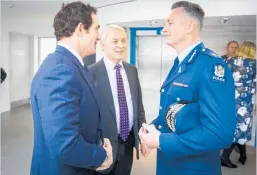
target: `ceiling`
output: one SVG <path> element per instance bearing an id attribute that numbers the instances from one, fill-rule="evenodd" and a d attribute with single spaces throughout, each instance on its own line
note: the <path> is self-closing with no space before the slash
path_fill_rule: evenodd
<path id="1" fill-rule="evenodd" d="M 55 14 L 61 7 L 63 3 L 72 2 L 71 0 L 53 0 L 49 1 L 35 0 L 19 1 L 3 0 L 5 1 L 1 1 L 1 9 L 4 14 L 10 14 L 8 15 L 16 14 L 14 15 L 23 14 Z M 94 6 L 98 8 L 103 8 L 107 6 L 116 5 L 122 3 L 129 3 L 137 0 L 81 0 L 82 2 L 89 3 Z"/>
<path id="2" fill-rule="evenodd" d="M 256 15 L 246 15 L 242 16 L 235 16 L 217 17 L 206 17 L 204 21 L 204 26 L 256 26 Z M 120 23 L 119 24 L 125 27 L 159 27 L 164 25 L 165 21 L 164 19 L 157 19 L 159 20 L 149 21 L 150 20 L 144 21 L 134 21 L 130 22 Z M 225 23 L 223 23 L 225 19 L 226 20 L 228 21 Z"/>
<path id="3" fill-rule="evenodd" d="M 40 0 L 29 0 L 25 1 L 19 0 L 17 1 L 5 0 L 1 2 L 1 10 L 3 16 L 11 16 L 16 18 L 25 15 L 53 15 L 60 9 L 63 3 L 71 2 L 73 0 L 53 0 L 49 1 L 45 0 L 46 1 Z M 225 25 L 226 26 L 239 26 L 237 25 L 244 26 L 256 26 L 256 15 L 247 15 L 243 16 L 213 17 L 206 17 L 204 22 L 204 26 L 217 26 L 217 27 Z M 144 1 L 145 3 L 149 2 L 146 0 L 82 0 L 83 2 L 88 3 L 100 9 L 105 7 L 119 4 L 124 3 L 130 3 L 134 1 Z M 157 23 L 150 25 L 149 22 L 151 21 L 135 21 L 120 23 L 119 24 L 125 27 L 158 27 L 163 26 L 165 22 L 164 19 L 153 20 Z M 228 19 L 227 23 L 221 23 L 224 18 Z M 158 0 L 161 1 L 168 1 L 166 0 Z"/>

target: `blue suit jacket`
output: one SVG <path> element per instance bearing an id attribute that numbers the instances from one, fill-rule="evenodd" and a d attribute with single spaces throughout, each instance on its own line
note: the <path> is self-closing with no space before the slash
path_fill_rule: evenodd
<path id="1" fill-rule="evenodd" d="M 188 55 L 173 72 L 170 72 L 162 87 L 161 92 L 160 110 L 158 118 L 152 122 L 161 133 L 159 140 L 160 142 L 160 148 L 157 152 L 157 175 L 221 175 L 220 150 L 230 146 L 231 144 L 235 129 L 235 91 L 233 78 L 231 73 L 226 64 L 214 53 L 202 45 L 204 44 L 199 44 Z M 175 132 L 170 131 L 165 121 L 166 112 L 171 104 L 183 101 L 191 102 L 176 114 Z"/>
<path id="2" fill-rule="evenodd" d="M 100 166 L 106 157 L 106 152 L 98 143 L 102 138 L 102 123 L 100 117 L 96 91 L 91 76 L 86 67 L 83 67 L 77 58 L 73 54 L 63 47 L 57 46 L 56 51 L 48 56 L 43 62 L 33 80 L 31 90 L 31 98 L 34 126 L 34 147 L 31 168 L 31 175 L 88 175 L 93 173 L 92 169 Z"/>

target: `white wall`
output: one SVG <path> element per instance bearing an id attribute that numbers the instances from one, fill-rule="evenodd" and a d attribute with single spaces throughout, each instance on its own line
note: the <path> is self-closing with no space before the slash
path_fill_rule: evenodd
<path id="1" fill-rule="evenodd" d="M 225 51 L 226 46 L 229 41 L 234 40 L 238 41 L 241 45 L 243 41 L 249 41 L 256 42 L 256 26 L 240 26 L 237 25 L 233 26 L 225 26 L 227 27 L 219 26 L 211 26 L 205 27 L 201 33 L 201 37 L 203 42 L 204 42 L 206 47 L 208 47 L 214 51 L 219 55 L 223 55 Z"/>

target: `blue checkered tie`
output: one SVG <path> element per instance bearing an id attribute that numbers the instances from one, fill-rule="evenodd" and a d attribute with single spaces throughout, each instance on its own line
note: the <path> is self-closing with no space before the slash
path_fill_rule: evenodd
<path id="1" fill-rule="evenodd" d="M 124 86 L 122 78 L 120 71 L 120 70 L 122 66 L 118 64 L 115 66 L 116 72 L 117 88 L 118 94 L 118 98 L 120 113 L 120 137 L 125 141 L 127 138 L 129 134 L 129 124 L 128 109 L 125 92 Z"/>

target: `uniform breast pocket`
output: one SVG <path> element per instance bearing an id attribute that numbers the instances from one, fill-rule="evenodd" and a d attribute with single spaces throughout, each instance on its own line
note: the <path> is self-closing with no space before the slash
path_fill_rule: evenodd
<path id="1" fill-rule="evenodd" d="M 173 100 L 171 101 L 175 101 L 179 102 L 182 101 L 186 101 L 190 102 L 193 101 L 193 94 L 192 90 L 188 87 L 174 86 L 173 84 L 172 87 L 168 90 L 167 94 L 169 99 Z"/>
<path id="2" fill-rule="evenodd" d="M 168 93 L 168 94 L 171 98 L 175 99 L 174 103 L 178 103 L 185 104 L 183 108 L 177 112 L 174 118 L 175 120 L 175 131 L 177 134 L 181 134 L 190 130 L 194 128 L 200 124 L 199 115 L 199 106 L 195 98 L 194 97 L 193 91 L 188 87 L 173 87 Z M 172 105 L 173 103 L 169 104 Z"/>

